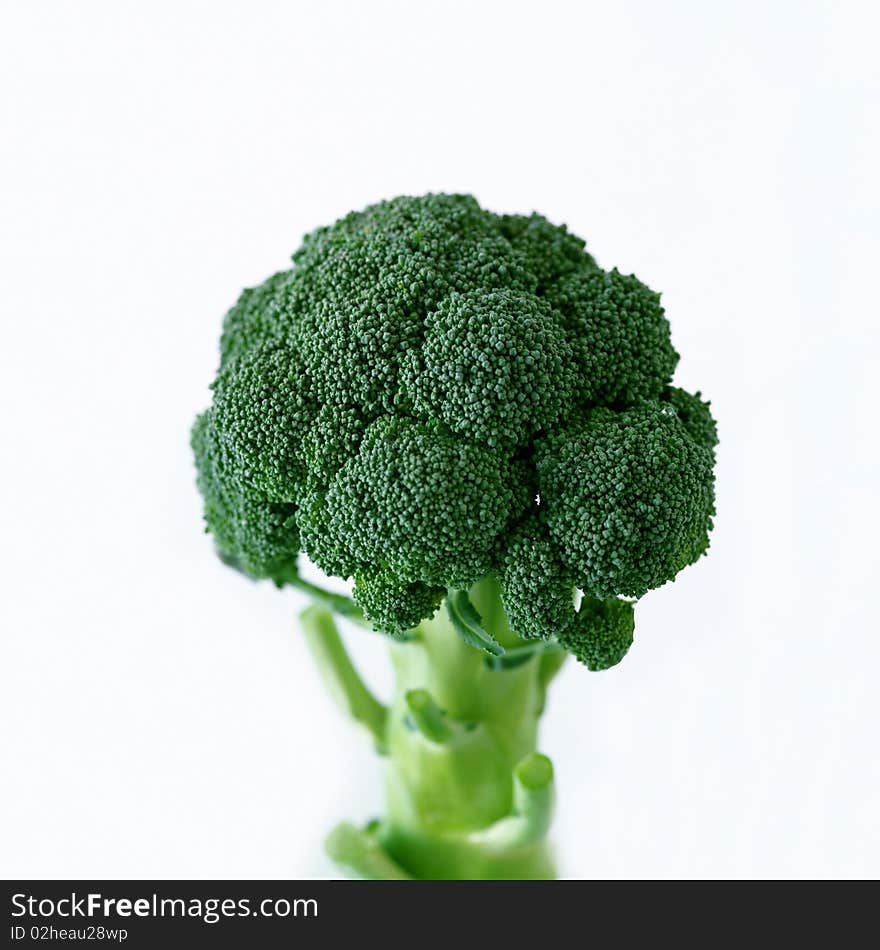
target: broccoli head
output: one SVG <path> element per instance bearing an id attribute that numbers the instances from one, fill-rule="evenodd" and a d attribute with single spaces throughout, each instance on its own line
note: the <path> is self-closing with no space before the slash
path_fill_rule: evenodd
<path id="1" fill-rule="evenodd" d="M 631 276 L 600 269 L 580 238 L 536 215 L 498 215 L 482 209 L 471 196 L 433 194 L 381 202 L 310 233 L 292 257 L 292 266 L 242 294 L 225 318 L 212 405 L 194 425 L 192 437 L 206 524 L 221 555 L 251 576 L 285 583 L 297 577 L 297 557 L 303 552 L 328 574 L 354 579 L 354 600 L 376 628 L 398 635 L 434 614 L 449 589 L 466 590 L 486 577 L 496 577 L 510 627 L 523 638 L 555 640 L 592 669 L 603 669 L 621 660 L 633 638 L 631 602 L 671 578 L 706 551 L 712 522 L 715 426 L 706 402 L 670 385 L 678 359 L 659 295 Z M 577 589 L 586 596 L 575 610 Z"/>

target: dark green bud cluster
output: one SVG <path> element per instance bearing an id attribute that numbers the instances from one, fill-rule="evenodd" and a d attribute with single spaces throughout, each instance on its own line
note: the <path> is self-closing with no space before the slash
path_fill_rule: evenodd
<path id="1" fill-rule="evenodd" d="M 570 426 L 550 434 L 536 446 L 538 477 L 548 530 L 558 547 L 559 555 L 580 588 L 593 597 L 604 598 L 620 595 L 638 597 L 674 577 L 681 569 L 696 560 L 707 547 L 713 512 L 713 453 L 693 439 L 671 403 L 646 401 L 622 411 L 595 409 Z"/>
<path id="2" fill-rule="evenodd" d="M 433 615 L 447 592 L 444 587 L 433 587 L 422 582 L 400 583 L 381 575 L 370 577 L 355 577 L 353 596 L 356 602 L 362 609 L 366 618 L 379 628 L 395 636 L 401 636 L 408 630 L 416 626 L 424 619 Z"/>
<path id="3" fill-rule="evenodd" d="M 573 617 L 575 588 L 572 573 L 566 569 L 560 558 L 558 548 L 549 535 L 546 527 L 536 512 L 511 532 L 508 538 L 499 575 L 501 598 L 511 626 L 521 637 L 528 639 L 545 639 L 556 634 L 568 624 Z"/>
<path id="4" fill-rule="evenodd" d="M 577 614 L 558 636 L 559 643 L 592 671 L 602 671 L 618 664 L 623 658 L 632 644 L 634 635 L 634 612 L 632 603 L 618 599 L 598 600 L 585 597 Z"/>
<path id="5" fill-rule="evenodd" d="M 618 596 L 637 597 L 667 581 L 706 550 L 713 511 L 714 423 L 705 402 L 669 385 L 677 360 L 659 296 L 633 277 L 600 270 L 578 237 L 538 215 L 495 215 L 464 195 L 429 195 L 384 201 L 309 234 L 293 256 L 293 266 L 243 294 L 225 318 L 213 404 L 197 421 L 192 436 L 207 526 L 221 554 L 255 577 L 290 580 L 302 551 L 329 574 L 355 579 L 354 598 L 377 627 L 397 635 L 434 613 L 448 588 L 467 588 L 488 574 L 497 575 L 511 626 L 524 638 L 556 638 L 593 669 L 615 654 L 608 629 Z M 573 610 L 577 588 L 603 607 Z"/>

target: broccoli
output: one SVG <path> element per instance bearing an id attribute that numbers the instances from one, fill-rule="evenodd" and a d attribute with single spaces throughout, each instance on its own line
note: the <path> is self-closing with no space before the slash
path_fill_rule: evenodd
<path id="1" fill-rule="evenodd" d="M 306 235 L 289 268 L 244 292 L 225 317 L 212 405 L 195 422 L 192 439 L 205 520 L 221 558 L 248 576 L 298 588 L 314 601 L 301 615 L 301 626 L 325 678 L 350 715 L 368 729 L 386 762 L 387 815 L 361 828 L 343 823 L 327 839 L 331 856 L 353 876 L 397 878 L 541 878 L 555 874 L 547 837 L 554 797 L 552 764 L 537 751 L 537 728 L 549 684 L 569 653 L 592 671 L 619 664 L 633 642 L 635 602 L 705 554 L 714 513 L 714 452 L 718 437 L 707 401 L 670 385 L 678 359 L 660 297 L 635 277 L 601 269 L 577 236 L 537 215 L 496 215 L 466 195 L 429 194 L 380 202 Z M 337 631 L 333 613 L 388 635 L 397 685 L 390 705 L 382 705 L 359 678 Z M 329 592 L 300 573 L 304 556 L 329 575 L 353 581 L 352 597 Z"/>

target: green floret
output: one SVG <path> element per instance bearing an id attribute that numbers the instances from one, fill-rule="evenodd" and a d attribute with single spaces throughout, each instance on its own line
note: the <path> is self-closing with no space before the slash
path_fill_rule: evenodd
<path id="1" fill-rule="evenodd" d="M 538 288 L 543 292 L 561 276 L 579 268 L 596 267 L 594 260 L 585 250 L 585 241 L 570 233 L 565 226 L 554 225 L 541 215 L 534 213 L 530 215 L 503 215 L 499 217 L 499 228 L 514 248 L 522 253 L 536 279 Z"/>
<path id="2" fill-rule="evenodd" d="M 366 619 L 372 622 L 376 628 L 397 637 L 415 627 L 423 620 L 433 617 L 447 591 L 442 587 L 433 587 L 417 581 L 406 583 L 379 574 L 369 577 L 363 576 L 356 577 L 353 592 L 353 599 L 362 609 Z"/>
<path id="3" fill-rule="evenodd" d="M 393 410 L 398 386 L 400 362 L 404 354 L 419 345 L 423 331 L 421 316 L 395 287 L 396 281 L 386 281 L 370 286 L 370 281 L 362 275 L 353 275 L 345 298 L 327 289 L 328 297 L 315 303 L 298 321 L 296 336 L 306 371 L 314 382 L 317 399 L 338 406 L 358 407 L 367 414 Z M 344 268 L 340 268 L 336 276 L 341 280 L 345 279 Z"/>
<path id="4" fill-rule="evenodd" d="M 713 452 L 718 443 L 717 428 L 716 423 L 711 414 L 709 402 L 702 399 L 700 393 L 691 394 L 677 387 L 670 387 L 663 396 L 675 409 L 677 414 L 691 437 L 696 443 Z"/>
<path id="5" fill-rule="evenodd" d="M 252 488 L 241 483 L 229 470 L 219 446 L 220 441 L 211 410 L 198 417 L 193 427 L 191 439 L 197 470 L 197 483 L 204 499 L 204 516 L 207 530 L 212 534 L 219 554 L 254 578 L 270 578 L 280 582 L 296 569 L 296 561 L 300 546 L 294 505 L 270 501 Z"/>
<path id="6" fill-rule="evenodd" d="M 379 202 L 308 234 L 292 257 L 292 267 L 243 292 L 225 318 L 212 408 L 198 421 L 193 437 L 207 525 L 220 551 L 254 576 L 289 579 L 302 549 L 329 574 L 358 578 L 356 598 L 381 627 L 396 630 L 433 608 L 439 588 L 463 589 L 496 574 L 512 626 L 524 637 L 552 639 L 571 616 L 574 585 L 595 597 L 638 596 L 670 579 L 706 549 L 713 510 L 712 464 L 717 435 L 707 402 L 669 385 L 677 359 L 659 296 L 632 276 L 600 270 L 579 237 L 539 215 L 495 215 L 467 195 L 433 194 Z"/>
<path id="7" fill-rule="evenodd" d="M 633 642 L 634 628 L 634 609 L 631 603 L 617 599 L 597 600 L 585 597 L 578 612 L 572 622 L 559 636 L 559 643 L 592 671 L 601 671 L 617 665 L 625 656 Z"/>
<path id="8" fill-rule="evenodd" d="M 302 455 L 307 471 L 308 482 L 311 486 L 326 487 L 346 462 L 357 454 L 367 424 L 362 414 L 355 408 L 341 408 L 331 404 L 324 404 L 317 413 L 310 427 L 303 437 Z"/>
<path id="9" fill-rule="evenodd" d="M 711 452 L 693 440 L 671 405 L 646 402 L 623 412 L 601 409 L 589 413 L 582 422 L 546 438 L 538 448 L 539 488 L 550 533 L 560 546 L 563 560 L 581 589 L 599 599 L 619 595 L 638 597 L 668 581 L 705 551 L 713 513 L 713 458 Z"/>
<path id="10" fill-rule="evenodd" d="M 568 626 L 574 615 L 574 585 L 570 572 L 563 564 L 556 546 L 537 516 L 532 516 L 516 529 L 508 539 L 499 576 L 501 599 L 511 628 L 521 637 L 527 639 L 549 639 Z"/>
<path id="11" fill-rule="evenodd" d="M 641 399 L 657 397 L 671 379 L 679 357 L 671 343 L 669 325 L 657 294 L 634 277 L 620 274 L 616 269 L 607 273 L 590 266 L 578 270 L 563 278 L 547 292 L 547 299 L 561 314 L 569 333 L 580 373 L 580 399 L 588 405 L 629 405 Z"/>
<path id="12" fill-rule="evenodd" d="M 332 295 L 344 300 L 381 284 L 394 293 L 404 310 L 424 315 L 453 290 L 481 287 L 488 290 L 505 288 L 534 289 L 535 279 L 524 259 L 499 230 L 497 216 L 481 209 L 473 197 L 466 195 L 429 194 L 421 197 L 400 197 L 374 204 L 359 212 L 352 212 L 328 227 L 319 228 L 305 238 L 302 246 L 293 256 L 296 270 L 302 274 L 305 285 L 318 301 Z"/>
<path id="13" fill-rule="evenodd" d="M 243 290 L 236 303 L 225 315 L 220 345 L 221 363 L 226 363 L 269 341 L 282 340 L 289 334 L 291 327 L 289 314 L 285 306 L 286 292 L 291 282 L 291 271 L 283 271 L 273 275 L 258 286 Z"/>
<path id="14" fill-rule="evenodd" d="M 302 444 L 311 427 L 317 411 L 310 397 L 308 383 L 294 350 L 282 344 L 267 344 L 252 350 L 240 359 L 229 362 L 220 371 L 214 385 L 214 422 L 225 464 L 231 476 L 273 501 L 295 503 L 306 472 L 302 457 Z"/>
<path id="15" fill-rule="evenodd" d="M 429 195 L 423 198 L 400 198 L 377 204 L 310 234 L 294 257 L 295 266 L 285 305 L 292 315 L 290 325 L 301 346 L 306 367 L 314 382 L 319 399 L 339 405 L 353 405 L 373 413 L 393 411 L 396 403 L 400 363 L 406 353 L 420 347 L 426 315 L 452 290 L 471 287 L 491 288 L 530 287 L 535 283 L 521 258 L 497 230 L 493 216 L 483 211 L 470 196 Z"/>
<path id="16" fill-rule="evenodd" d="M 345 576 L 388 571 L 405 581 L 420 581 L 439 586 L 467 587 L 489 571 L 494 540 L 510 520 L 519 497 L 513 486 L 514 466 L 506 456 L 460 438 L 441 425 L 420 423 L 406 418 L 382 417 L 367 429 L 358 455 L 345 464 L 324 492 L 311 492 L 304 501 L 299 520 L 306 552 L 325 572 Z"/>
<path id="17" fill-rule="evenodd" d="M 534 431 L 551 427 L 570 407 L 575 380 L 571 349 L 558 322 L 547 303 L 531 294 L 507 291 L 452 293 L 425 319 L 426 335 L 420 357 L 414 353 L 403 384 L 417 414 L 443 420 L 452 430 L 492 446 L 524 442 Z"/>

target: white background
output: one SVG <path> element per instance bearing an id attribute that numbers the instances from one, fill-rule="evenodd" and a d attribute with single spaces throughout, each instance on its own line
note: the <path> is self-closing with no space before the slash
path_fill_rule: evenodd
<path id="1" fill-rule="evenodd" d="M 430 190 L 469 191 L 494 211 L 540 211 L 584 236 L 601 263 L 634 272 L 662 292 L 681 358 L 677 382 L 709 394 L 721 426 L 717 527 L 710 556 L 640 604 L 635 649 L 617 670 L 595 675 L 572 664 L 557 681 L 541 744 L 555 761 L 561 792 L 556 834 L 565 874 L 578 877 L 851 876 L 880 874 L 877 573 L 878 261 L 880 257 L 877 19 L 869 4 L 836 3 L 265 3 L 18 2 L 5 2 L 0 19 L 0 314 L 2 732 L 0 873 L 10 877 L 306 877 L 333 873 L 321 855 L 320 838 L 337 819 L 371 817 L 381 806 L 378 770 L 366 739 L 339 717 L 322 690 L 294 624 L 299 595 L 245 582 L 217 562 L 203 530 L 187 441 L 192 416 L 208 403 L 221 317 L 241 289 L 283 266 L 304 232 L 379 198 Z M 382 639 L 362 632 L 351 641 L 378 688 L 389 686 Z"/>

